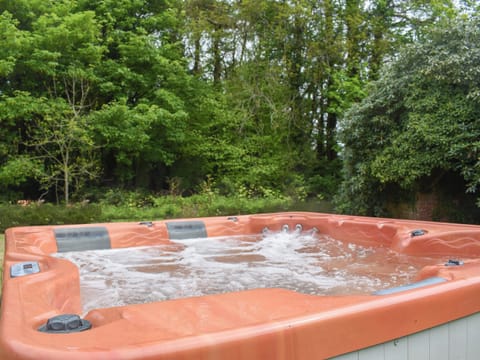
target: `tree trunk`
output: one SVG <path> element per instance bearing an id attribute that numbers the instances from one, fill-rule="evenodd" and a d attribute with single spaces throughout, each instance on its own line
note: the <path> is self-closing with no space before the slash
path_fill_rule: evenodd
<path id="1" fill-rule="evenodd" d="M 329 113 L 327 118 L 326 135 L 326 149 L 327 159 L 331 161 L 332 160 L 336 159 L 338 155 L 336 149 L 336 135 L 335 137 L 336 132 L 337 116 L 335 113 Z"/>
<path id="2" fill-rule="evenodd" d="M 215 86 L 218 86 L 220 84 L 222 71 L 222 56 L 220 47 L 221 43 L 221 36 L 219 33 L 219 28 L 217 27 L 216 26 L 213 36 L 212 53 L 213 51 L 213 81 Z"/>
<path id="3" fill-rule="evenodd" d="M 201 52 L 201 42 L 200 35 L 196 34 L 195 33 L 194 48 L 194 55 L 193 74 L 196 75 L 200 75 L 201 71 L 201 58 L 200 60 Z"/>
<path id="4" fill-rule="evenodd" d="M 69 205 L 69 177 L 68 156 L 68 152 L 67 155 L 66 161 L 64 164 L 64 193 L 65 205 Z"/>

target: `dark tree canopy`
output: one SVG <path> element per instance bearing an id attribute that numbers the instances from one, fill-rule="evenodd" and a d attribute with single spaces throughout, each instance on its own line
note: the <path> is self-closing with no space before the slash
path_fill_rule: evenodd
<path id="1" fill-rule="evenodd" d="M 449 73 L 467 55 L 474 70 L 474 48 L 459 47 L 456 58 L 449 56 L 451 44 L 461 40 L 460 30 L 435 36 L 426 31 L 465 13 L 471 19 L 478 11 L 475 3 L 460 1 L 464 9 L 451 0 L 379 1 L 355 0 L 310 0 L 288 1 L 266 0 L 0 0 L 0 201 L 45 196 L 50 201 L 82 200 L 91 189 L 101 194 L 103 188 L 144 189 L 155 192 L 169 191 L 170 186 L 183 195 L 195 193 L 206 181 L 215 191 L 226 194 L 243 192 L 249 196 L 279 195 L 332 197 L 341 181 L 341 167 L 344 160 L 350 177 L 384 185 L 396 182 L 406 188 L 434 167 L 460 172 L 473 192 L 478 182 L 474 168 L 476 145 L 465 145 L 467 136 L 474 138 L 473 121 L 462 123 L 467 130 L 453 129 L 440 113 L 462 116 L 476 108 L 475 89 L 464 98 L 464 107 L 456 106 L 462 95 L 449 88 L 448 79 L 463 79 L 456 87 L 463 89 L 476 81 L 473 73 Z M 370 88 L 367 84 L 378 78 L 384 60 L 396 59 L 400 47 L 413 42 L 419 42 L 406 53 Z M 350 112 L 340 127 L 345 130 L 343 143 L 338 140 L 339 121 L 348 109 L 368 95 L 367 100 Z M 415 63 L 422 46 L 425 53 L 436 54 L 436 62 Z M 375 186 L 355 183 L 361 194 Z M 422 159 L 407 154 L 421 151 L 430 154 Z M 431 92 L 430 79 L 435 80 L 436 93 Z M 422 140 L 417 144 L 409 144 L 411 137 Z M 345 145 L 345 160 L 340 149 Z M 461 71 L 469 71 L 466 63 Z"/>
<path id="2" fill-rule="evenodd" d="M 343 119 L 341 139 L 344 145 L 346 179 L 342 186 L 342 193 L 339 202 L 345 211 L 369 214 L 382 211 L 388 194 L 396 186 L 399 191 L 416 189 L 427 177 L 432 184 L 448 174 L 456 173 L 461 181 L 455 185 L 465 192 L 477 193 L 480 179 L 480 22 L 478 18 L 444 21 L 417 42 L 405 48 L 382 72 L 380 78 L 369 87 L 367 97 L 359 104 L 352 107 Z"/>

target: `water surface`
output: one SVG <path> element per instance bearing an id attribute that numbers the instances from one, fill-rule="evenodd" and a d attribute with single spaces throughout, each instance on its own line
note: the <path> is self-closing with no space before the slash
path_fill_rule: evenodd
<path id="1" fill-rule="evenodd" d="M 70 260 L 79 267 L 82 302 L 85 312 L 95 308 L 134 304 L 260 288 L 283 288 L 314 295 L 367 294 L 377 290 L 409 283 L 413 281 L 416 274 L 423 266 L 439 263 L 442 259 L 409 256 L 397 253 L 387 248 L 367 247 L 339 241 L 328 236 L 315 233 L 286 233 L 282 232 L 253 236 L 223 237 L 180 240 L 169 245 L 62 253 L 55 256 Z"/>

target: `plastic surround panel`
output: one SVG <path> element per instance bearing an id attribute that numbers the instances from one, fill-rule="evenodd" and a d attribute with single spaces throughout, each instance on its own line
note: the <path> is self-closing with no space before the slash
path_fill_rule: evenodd
<path id="1" fill-rule="evenodd" d="M 375 295 L 388 295 L 400 292 L 416 289 L 426 286 L 432 285 L 440 283 L 447 281 L 446 279 L 439 277 L 430 277 L 417 282 L 411 283 L 405 285 L 379 290 L 373 293 Z"/>
<path id="2" fill-rule="evenodd" d="M 3 294 L 0 318 L 0 360 L 36 359 L 62 360 L 105 359 L 169 360 L 192 359 L 204 360 L 211 359 L 255 360 L 266 359 L 303 360 L 328 358 L 371 348 L 377 344 L 388 343 L 480 312 L 480 259 L 480 226 L 347 216 L 316 213 L 293 212 L 283 213 L 156 221 L 147 226 L 137 223 L 29 227 L 11 228 L 6 231 Z M 413 255 L 439 254 L 447 259 L 459 259 L 458 266 L 440 264 L 423 268 L 418 272 L 415 282 L 422 285 L 382 295 L 320 296 L 306 295 L 283 289 L 259 289 L 135 305 L 95 309 L 83 315 L 78 270 L 71 262 L 50 256 L 53 252 L 170 244 L 176 239 L 203 236 L 211 237 L 220 236 L 260 234 L 264 228 L 277 232 L 285 228 L 296 229 L 298 224 L 306 231 L 313 229 L 342 241 L 389 248 L 401 253 Z M 11 277 L 9 273 L 21 263 L 37 263 L 40 271 L 23 276 Z M 91 328 L 63 335 L 62 328 L 91 323 Z M 57 333 L 38 332 L 47 322 Z M 415 229 L 423 229 L 423 235 L 411 236 Z M 69 316 L 74 314 L 81 315 L 81 319 Z"/>
<path id="3" fill-rule="evenodd" d="M 77 227 L 69 227 L 55 228 L 54 231 L 58 252 L 81 251 L 89 250 L 108 249 L 111 247 L 109 234 L 105 226 Z"/>
<path id="4" fill-rule="evenodd" d="M 200 238 L 207 237 L 206 227 L 203 221 L 179 221 L 175 222 L 167 222 L 166 225 L 168 230 L 169 238 L 179 240 L 183 239 L 196 238 Z"/>

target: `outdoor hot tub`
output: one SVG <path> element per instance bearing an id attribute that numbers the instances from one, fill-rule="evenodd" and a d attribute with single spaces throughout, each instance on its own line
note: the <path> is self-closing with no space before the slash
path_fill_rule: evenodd
<path id="1" fill-rule="evenodd" d="M 480 359 L 480 226 L 297 212 L 281 213 L 126 223 L 20 227 L 7 229 L 0 324 L 0 359 L 327 359 Z"/>

